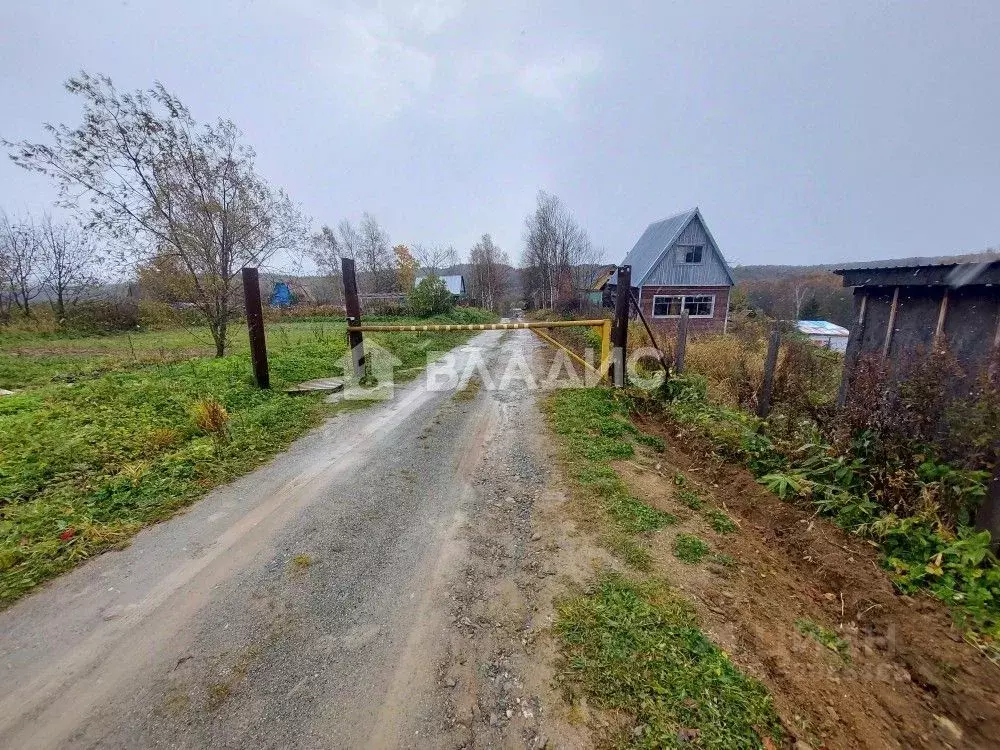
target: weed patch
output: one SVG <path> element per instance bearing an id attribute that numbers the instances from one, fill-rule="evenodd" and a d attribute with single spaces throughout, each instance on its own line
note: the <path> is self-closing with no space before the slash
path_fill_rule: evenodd
<path id="1" fill-rule="evenodd" d="M 706 748 L 762 748 L 765 740 L 780 741 L 782 733 L 770 696 L 760 683 L 742 674 L 717 647 L 703 635 L 689 606 L 661 585 L 633 582 L 615 574 L 605 573 L 590 591 L 559 603 L 556 628 L 562 640 L 568 676 L 601 707 L 622 711 L 634 717 L 634 728 L 617 739 L 617 746 L 643 748 L 701 747 Z"/>
<path id="2" fill-rule="evenodd" d="M 690 564 L 695 564 L 700 562 L 710 551 L 708 544 L 698 537 L 690 534 L 680 533 L 675 539 L 673 548 L 673 552 L 676 557 L 683 562 Z"/>
<path id="3" fill-rule="evenodd" d="M 642 544 L 632 536 L 652 532 L 676 521 L 675 517 L 652 507 L 631 495 L 627 487 L 608 462 L 634 456 L 634 443 L 645 436 L 628 419 L 630 402 L 610 389 L 566 389 L 558 391 L 549 399 L 546 407 L 550 423 L 556 433 L 566 441 L 565 455 L 569 475 L 588 496 L 596 499 L 613 529 L 604 535 L 608 548 L 622 559 L 640 569 L 649 567 L 649 555 Z M 644 440 L 647 445 L 654 441 Z"/>
<path id="4" fill-rule="evenodd" d="M 938 463 L 925 453 L 914 454 L 922 461 L 912 471 L 901 465 L 894 468 L 868 462 L 874 434 L 861 433 L 846 453 L 836 451 L 815 432 L 794 439 L 771 436 L 769 424 L 747 413 L 715 404 L 707 399 L 704 381 L 695 375 L 673 378 L 664 388 L 667 414 L 686 428 L 709 439 L 718 456 L 745 465 L 760 483 L 784 500 L 808 503 L 847 531 L 879 542 L 884 564 L 897 588 L 908 593 L 924 589 L 950 605 L 958 623 L 966 629 L 968 636 L 997 655 L 1000 642 L 1000 563 L 990 547 L 991 537 L 960 522 L 950 527 L 941 513 L 941 508 L 975 506 L 985 493 L 985 474 Z M 883 488 L 888 485 L 919 489 L 924 506 L 915 512 L 901 500 L 887 509 L 890 500 Z M 951 498 L 943 505 L 934 499 Z"/>
<path id="5" fill-rule="evenodd" d="M 706 512 L 706 516 L 713 530 L 721 534 L 727 534 L 736 531 L 737 527 L 734 521 L 725 513 L 716 509 L 711 509 Z"/>
<path id="6" fill-rule="evenodd" d="M 800 618 L 795 621 L 795 628 L 803 635 L 811 638 L 821 645 L 836 653 L 846 661 L 850 661 L 849 646 L 846 640 L 842 639 L 834 632 L 808 619 Z"/>

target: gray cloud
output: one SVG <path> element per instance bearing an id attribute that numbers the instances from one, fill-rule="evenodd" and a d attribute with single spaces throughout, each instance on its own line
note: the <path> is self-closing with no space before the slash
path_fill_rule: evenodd
<path id="1" fill-rule="evenodd" d="M 976 250 L 1000 242 L 997 180 L 1000 164 L 1000 102 L 994 92 L 1000 76 L 1000 6 L 992 2 L 935 4 L 851 2 L 822 5 L 802 2 L 609 4 L 432 2 L 332 3 L 313 0 L 178 3 L 7 3 L 0 7 L 0 136 L 37 139 L 44 121 L 75 121 L 80 109 L 59 84 L 79 68 L 110 74 L 121 88 L 145 87 L 158 78 L 185 100 L 199 118 L 231 117 L 244 129 L 265 174 L 288 190 L 319 223 L 372 211 L 398 241 L 453 244 L 463 252 L 486 230 L 515 256 L 520 252 L 522 221 L 540 187 L 560 195 L 613 260 L 623 255 L 650 220 L 699 204 L 732 262 L 817 262 Z M 0 163 L 0 205 L 13 211 L 45 208 L 54 193 L 42 179 Z"/>

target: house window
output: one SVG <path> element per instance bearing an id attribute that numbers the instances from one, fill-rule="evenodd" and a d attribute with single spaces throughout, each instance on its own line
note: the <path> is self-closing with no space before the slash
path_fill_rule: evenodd
<path id="1" fill-rule="evenodd" d="M 691 317 L 712 317 L 714 313 L 714 295 L 699 295 L 697 296 L 686 296 L 684 300 L 684 309 L 687 310 Z"/>
<path id="2" fill-rule="evenodd" d="M 653 317 L 679 317 L 682 311 L 686 310 L 690 317 L 709 318 L 714 317 L 714 295 L 653 295 Z"/>
<path id="3" fill-rule="evenodd" d="M 678 245 L 678 253 L 682 262 L 688 264 L 698 264 L 702 262 L 703 256 L 703 245 Z"/>
<path id="4" fill-rule="evenodd" d="M 653 297 L 653 317 L 678 317 L 681 313 L 683 306 L 684 296 L 671 296 L 657 295 Z"/>

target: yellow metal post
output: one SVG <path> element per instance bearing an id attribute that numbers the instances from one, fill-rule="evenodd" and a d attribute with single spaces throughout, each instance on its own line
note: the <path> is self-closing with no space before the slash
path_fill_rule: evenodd
<path id="1" fill-rule="evenodd" d="M 612 321 L 609 319 L 605 319 L 602 324 L 601 329 L 601 346 L 600 363 L 599 368 L 603 376 L 607 376 L 611 355 L 611 341 Z"/>

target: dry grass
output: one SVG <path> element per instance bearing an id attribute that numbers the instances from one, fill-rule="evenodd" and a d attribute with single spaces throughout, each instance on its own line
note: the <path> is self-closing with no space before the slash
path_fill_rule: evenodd
<path id="1" fill-rule="evenodd" d="M 209 434 L 221 437 L 225 434 L 229 420 L 229 416 L 225 408 L 215 398 L 207 398 L 196 402 L 194 409 L 194 421 L 198 428 Z"/>

